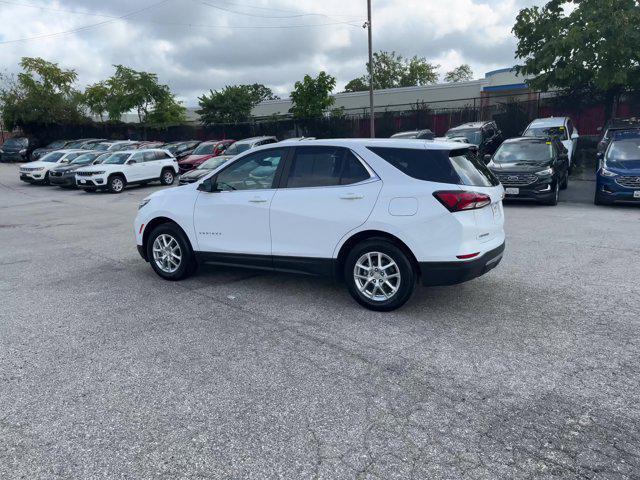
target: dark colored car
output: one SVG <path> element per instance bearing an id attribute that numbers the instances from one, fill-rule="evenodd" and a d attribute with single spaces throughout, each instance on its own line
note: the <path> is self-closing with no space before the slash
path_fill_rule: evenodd
<path id="1" fill-rule="evenodd" d="M 596 179 L 596 190 L 594 200 L 595 205 L 613 204 L 615 202 L 640 202 L 640 132 L 630 132 L 625 135 L 614 136 L 599 164 Z"/>
<path id="2" fill-rule="evenodd" d="M 192 140 L 190 141 L 174 142 L 166 144 L 163 148 L 167 149 L 176 159 L 180 160 L 189 156 L 202 141 Z"/>
<path id="3" fill-rule="evenodd" d="M 218 156 L 216 157 L 212 157 L 207 160 L 194 169 L 181 175 L 179 179 L 179 184 L 182 185 L 192 183 L 198 180 L 208 174 L 212 170 L 217 168 L 231 159 L 228 157 L 222 157 Z"/>
<path id="4" fill-rule="evenodd" d="M 502 133 L 499 129 L 494 121 L 481 121 L 468 123 L 449 129 L 444 136 L 448 139 L 465 138 L 469 144 L 478 146 L 478 154 L 482 157 L 488 154 L 490 155 L 494 153 L 504 140 Z"/>
<path id="5" fill-rule="evenodd" d="M 620 133 L 623 133 L 629 131 L 640 131 L 640 120 L 636 118 L 613 118 L 607 122 L 604 128 L 600 129 L 604 133 L 597 146 L 598 158 L 601 158 L 604 154 L 613 137 Z"/>
<path id="6" fill-rule="evenodd" d="M 106 140 L 105 139 L 93 138 L 82 138 L 84 139 L 79 139 L 72 141 L 65 146 L 65 148 L 70 149 L 87 149 L 87 147 L 92 147 L 101 142 Z"/>
<path id="7" fill-rule="evenodd" d="M 394 134 L 389 138 L 408 139 L 420 139 L 433 140 L 435 137 L 434 133 L 428 129 L 419 130 L 400 132 Z"/>
<path id="8" fill-rule="evenodd" d="M 200 144 L 190 155 L 179 161 L 179 168 L 181 174 L 194 169 L 209 159 L 223 154 L 231 144 L 232 145 L 236 140 L 214 140 L 212 141 L 207 141 Z"/>
<path id="9" fill-rule="evenodd" d="M 29 161 L 32 152 L 36 146 L 35 140 L 25 137 L 14 137 L 6 140 L 0 147 L 0 162 L 24 162 Z"/>
<path id="10" fill-rule="evenodd" d="M 136 149 L 154 149 L 164 147 L 165 143 L 161 141 L 142 141 L 137 145 Z"/>
<path id="11" fill-rule="evenodd" d="M 532 200 L 549 205 L 558 205 L 559 189 L 566 189 L 568 185 L 569 163 L 568 152 L 560 140 L 526 137 L 505 140 L 492 157 L 487 156 L 484 160 L 489 160 L 488 166 L 498 178 L 505 188 L 506 199 L 525 199 Z"/>
<path id="12" fill-rule="evenodd" d="M 33 161 L 37 160 L 47 154 L 54 151 L 64 149 L 70 144 L 75 142 L 71 140 L 58 140 L 48 144 L 44 147 L 34 149 L 31 155 L 31 160 Z"/>
<path id="13" fill-rule="evenodd" d="M 75 171 L 79 168 L 100 163 L 110 155 L 110 153 L 98 152 L 88 152 L 80 154 L 69 163 L 55 168 L 49 171 L 49 181 L 50 185 L 56 185 L 61 187 L 76 188 Z"/>

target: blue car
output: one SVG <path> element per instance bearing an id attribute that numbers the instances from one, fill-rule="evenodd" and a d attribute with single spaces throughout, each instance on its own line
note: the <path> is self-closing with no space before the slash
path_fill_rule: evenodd
<path id="1" fill-rule="evenodd" d="M 617 135 L 609 145 L 604 155 L 600 160 L 597 173 L 594 203 L 600 205 L 612 204 L 616 202 L 635 202 L 640 203 L 640 135 L 632 133 L 628 135 Z"/>

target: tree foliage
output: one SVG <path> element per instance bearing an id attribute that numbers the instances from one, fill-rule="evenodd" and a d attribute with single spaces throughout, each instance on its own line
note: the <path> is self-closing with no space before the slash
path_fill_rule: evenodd
<path id="1" fill-rule="evenodd" d="M 468 64 L 463 64 L 450 71 L 445 74 L 444 81 L 448 83 L 453 83 L 457 82 L 470 81 L 473 79 L 473 72 L 471 68 Z"/>
<path id="2" fill-rule="evenodd" d="M 185 109 L 175 98 L 168 86 L 159 83 L 157 75 L 149 72 L 137 71 L 122 65 L 115 65 L 116 70 L 113 76 L 106 80 L 105 84 L 109 91 L 107 99 L 107 111 L 111 120 L 119 120 L 123 114 L 133 110 L 137 113 L 140 123 L 157 123 L 161 125 L 183 121 L 185 117 Z"/>
<path id="3" fill-rule="evenodd" d="M 6 128 L 10 130 L 16 127 L 32 123 L 47 124 L 68 122 L 73 123 L 82 120 L 81 96 L 74 86 L 77 76 L 75 70 L 66 70 L 53 63 L 40 58 L 23 57 L 20 63 L 22 71 L 14 78 L 5 77 L 0 90 L 0 107 Z"/>
<path id="4" fill-rule="evenodd" d="M 335 101 L 331 94 L 336 84 L 336 79 L 322 70 L 315 79 L 309 75 L 305 75 L 302 81 L 297 81 L 290 95 L 293 105 L 290 110 L 294 117 L 298 119 L 308 119 L 317 118 L 323 116 L 329 107 L 331 107 Z"/>
<path id="5" fill-rule="evenodd" d="M 110 90 L 105 82 L 98 82 L 98 83 L 88 86 L 83 93 L 83 103 L 88 109 L 90 113 L 99 117 L 102 122 L 109 107 Z"/>
<path id="6" fill-rule="evenodd" d="M 437 70 L 440 66 L 428 62 L 425 58 L 417 56 L 410 58 L 406 58 L 395 52 L 380 51 L 373 54 L 373 59 L 374 89 L 382 89 L 432 84 L 438 82 L 438 75 Z M 348 82 L 345 88 L 346 92 L 364 91 L 369 89 L 369 79 L 368 74 Z M 367 61 L 367 72 L 369 69 L 369 64 Z"/>
<path id="7" fill-rule="evenodd" d="M 200 116 L 201 122 L 205 125 L 210 125 L 218 123 L 240 123 L 248 120 L 251 114 L 251 110 L 259 103 L 265 100 L 274 100 L 279 98 L 273 94 L 271 89 L 261 84 L 254 84 L 250 85 L 241 85 L 227 86 L 218 91 L 210 90 L 209 95 L 205 94 L 198 98 L 200 108 L 197 112 Z"/>
<path id="8" fill-rule="evenodd" d="M 640 88 L 640 7 L 637 0 L 551 0 L 541 8 L 537 6 L 523 9 L 518 14 L 513 31 L 518 41 L 516 57 L 522 60 L 522 64 L 516 67 L 519 73 L 532 77 L 528 82 L 533 89 L 543 90 L 558 89 L 571 94 L 582 93 L 599 94 L 607 98 L 607 113 L 610 117 L 613 109 L 623 91 Z"/>

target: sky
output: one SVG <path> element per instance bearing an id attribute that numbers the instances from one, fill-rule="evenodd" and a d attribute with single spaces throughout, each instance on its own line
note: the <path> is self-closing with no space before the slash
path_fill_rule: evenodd
<path id="1" fill-rule="evenodd" d="M 16 73 L 22 56 L 38 56 L 76 70 L 80 88 L 112 75 L 114 64 L 122 64 L 135 69 L 157 73 L 161 83 L 168 84 L 186 106 L 197 106 L 197 98 L 205 92 L 232 84 L 263 83 L 283 97 L 287 97 L 295 82 L 307 74 L 316 75 L 321 69 L 337 78 L 337 92 L 350 80 L 364 74 L 367 57 L 367 35 L 362 26 L 366 19 L 366 0 L 7 0 L 0 0 L 0 72 Z M 515 40 L 511 32 L 518 11 L 527 6 L 544 4 L 543 0 L 373 0 L 373 50 L 395 51 L 407 57 L 418 55 L 440 66 L 441 75 L 464 62 L 470 64 L 477 79 L 491 70 L 515 65 Z"/>

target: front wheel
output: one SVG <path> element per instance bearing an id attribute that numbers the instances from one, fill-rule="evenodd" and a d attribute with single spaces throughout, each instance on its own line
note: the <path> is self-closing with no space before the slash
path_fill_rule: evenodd
<path id="1" fill-rule="evenodd" d="M 355 246 L 349 254 L 345 262 L 344 275 L 349 292 L 357 302 L 369 309 L 377 311 L 392 311 L 404 305 L 410 298 L 415 288 L 416 282 L 416 272 L 406 254 L 394 244 L 384 239 L 371 239 L 363 242 Z"/>
<path id="2" fill-rule="evenodd" d="M 162 172 L 160 180 L 161 184 L 166 186 L 171 185 L 173 184 L 175 180 L 175 176 L 174 172 L 170 169 L 166 169 Z"/>
<path id="3" fill-rule="evenodd" d="M 110 177 L 107 183 L 108 192 L 117 194 L 122 192 L 125 187 L 125 181 L 123 177 L 119 175 L 115 175 Z"/>
<path id="4" fill-rule="evenodd" d="M 160 225 L 153 230 L 148 240 L 147 247 L 147 257 L 152 267 L 157 274 L 164 279 L 173 281 L 180 280 L 189 276 L 196 270 L 197 264 L 194 256 L 188 241 L 181 230 L 174 224 L 169 223 Z"/>
<path id="5" fill-rule="evenodd" d="M 542 203 L 546 205 L 555 206 L 558 204 L 559 196 L 559 190 L 560 190 L 558 181 L 556 181 L 553 190 L 551 197 L 547 200 L 543 201 Z"/>

